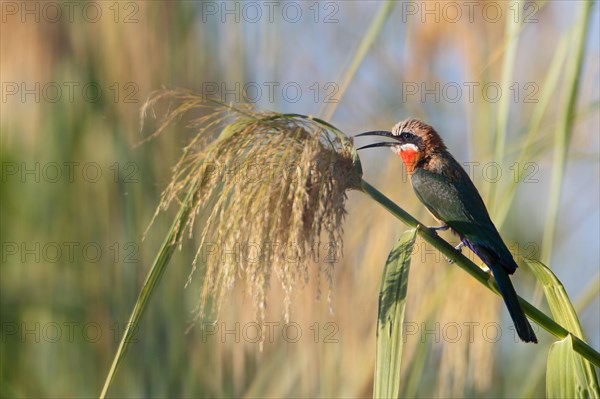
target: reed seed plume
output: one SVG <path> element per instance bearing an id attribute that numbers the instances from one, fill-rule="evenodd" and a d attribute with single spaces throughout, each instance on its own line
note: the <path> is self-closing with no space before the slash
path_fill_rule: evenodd
<path id="1" fill-rule="evenodd" d="M 199 234 L 193 237 L 198 246 L 190 274 L 191 278 L 197 266 L 203 269 L 203 283 L 197 316 L 202 316 L 210 297 L 216 312 L 239 276 L 245 279 L 246 290 L 253 300 L 258 318 L 264 320 L 269 284 L 274 276 L 285 292 L 284 315 L 288 320 L 294 287 L 307 284 L 310 265 L 318 263 L 318 276 L 324 275 L 331 293 L 331 271 L 334 259 L 316 262 L 321 241 L 332 243 L 342 252 L 342 225 L 346 212 L 345 207 L 347 190 L 359 188 L 361 179 L 360 165 L 351 140 L 326 122 L 300 115 L 259 112 L 249 105 L 229 105 L 207 100 L 200 95 L 186 90 L 165 90 L 152 95 L 142 109 L 142 117 L 166 101 L 168 106 L 157 129 L 150 137 L 161 134 L 169 124 L 180 118 L 189 117 L 188 123 L 197 133 L 183 150 L 183 155 L 173 169 L 172 179 L 164 191 L 155 215 L 186 198 L 191 198 L 189 215 L 178 229 L 193 236 L 197 220 Z M 181 245 L 182 234 L 178 234 L 173 244 Z"/>

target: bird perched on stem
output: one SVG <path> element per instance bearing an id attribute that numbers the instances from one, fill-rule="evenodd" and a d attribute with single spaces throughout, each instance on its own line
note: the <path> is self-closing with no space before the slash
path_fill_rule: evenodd
<path id="1" fill-rule="evenodd" d="M 509 277 L 517 269 L 517 265 L 490 218 L 483 200 L 466 172 L 448 151 L 441 137 L 432 127 L 416 119 L 407 119 L 395 125 L 391 131 L 373 131 L 360 134 L 356 136 L 381 136 L 389 138 L 394 141 L 375 143 L 358 148 L 388 147 L 401 158 L 408 172 L 415 194 L 437 220 L 441 222 L 441 226 L 431 228 L 435 231 L 450 229 L 461 238 L 461 243 L 455 248 L 460 251 L 463 246 L 470 248 L 491 270 L 519 336 L 523 341 L 537 343 L 537 338 L 519 303 L 518 297 Z"/>

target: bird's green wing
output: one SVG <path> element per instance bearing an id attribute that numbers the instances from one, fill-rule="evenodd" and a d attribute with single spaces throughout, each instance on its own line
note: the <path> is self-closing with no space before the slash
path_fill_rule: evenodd
<path id="1" fill-rule="evenodd" d="M 446 224 L 464 238 L 487 251 L 493 252 L 503 265 L 511 272 L 516 268 L 513 258 L 490 218 L 484 203 L 476 188 L 465 171 L 453 158 L 449 158 L 447 167 L 443 170 L 453 171 L 451 175 L 429 171 L 421 168 L 416 169 L 411 177 L 414 190 L 417 196 L 434 216 Z"/>
<path id="2" fill-rule="evenodd" d="M 480 196 L 469 179 L 466 183 L 456 179 L 452 180 L 443 174 L 432 172 L 422 169 L 416 169 L 412 177 L 412 182 L 415 193 L 419 199 L 437 219 L 442 221 L 462 235 L 469 237 L 474 234 L 489 233 L 488 230 L 495 231 L 494 227 L 490 225 L 489 216 Z"/>

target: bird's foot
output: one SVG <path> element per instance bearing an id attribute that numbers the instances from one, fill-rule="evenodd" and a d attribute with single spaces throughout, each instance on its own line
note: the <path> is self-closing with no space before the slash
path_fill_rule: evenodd
<path id="1" fill-rule="evenodd" d="M 487 279 L 489 280 L 493 280 L 491 279 L 495 277 L 494 276 L 492 270 L 488 268 L 487 270 L 484 270 L 487 275 Z"/>
<path id="2" fill-rule="evenodd" d="M 462 246 L 463 248 L 465 244 L 462 242 L 461 242 L 456 246 L 453 248 L 460 253 L 462 253 Z M 448 258 L 449 257 L 445 257 L 447 261 L 451 264 L 455 263 L 454 262 L 453 260 Z"/>
<path id="3" fill-rule="evenodd" d="M 445 231 L 449 229 L 449 226 L 445 224 L 438 226 L 430 226 L 428 227 L 436 236 L 438 231 Z"/>

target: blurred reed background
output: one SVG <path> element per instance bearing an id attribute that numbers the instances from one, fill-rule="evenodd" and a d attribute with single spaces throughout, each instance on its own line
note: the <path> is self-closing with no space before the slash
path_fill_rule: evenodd
<path id="1" fill-rule="evenodd" d="M 1 302 L 2 344 L 0 394 L 4 397 L 97 397 L 137 294 L 175 212 L 160 214 L 145 240 L 141 241 L 183 146 L 192 133 L 179 124 L 155 140 L 136 146 L 152 129 L 140 133 L 139 109 L 151 91 L 167 86 L 211 92 L 221 101 L 250 101 L 267 110 L 319 115 L 334 111 L 329 121 L 350 135 L 368 130 L 388 129 L 398 120 L 415 115 L 436 127 L 459 162 L 471 162 L 473 177 L 509 245 L 520 256 L 545 257 L 570 294 L 591 346 L 600 347 L 599 252 L 599 14 L 595 4 L 581 73 L 573 133 L 568 140 L 566 168 L 560 192 L 552 189 L 552 165 L 556 158 L 555 132 L 567 99 L 563 64 L 573 53 L 568 38 L 577 22 L 577 2 L 487 2 L 469 6 L 458 1 L 459 16 L 442 2 L 397 2 L 342 97 L 344 73 L 382 3 L 376 2 L 181 2 L 20 3 L 2 2 L 2 113 Z M 318 302 L 316 278 L 294 296 L 289 324 L 282 318 L 284 291 L 273 283 L 267 310 L 264 348 L 256 340 L 254 309 L 240 282 L 218 315 L 201 320 L 187 333 L 203 283 L 200 270 L 184 290 L 196 246 L 188 241 L 173 258 L 112 387 L 109 397 L 369 397 L 372 391 L 377 300 L 381 273 L 388 251 L 405 228 L 374 203 L 354 192 L 349 199 L 343 255 L 335 263 L 331 309 L 324 295 Z M 541 331 L 539 346 L 517 343 L 502 302 L 419 240 L 409 283 L 406 324 L 408 335 L 403 362 L 403 395 L 407 397 L 506 396 L 543 396 L 548 335 Z M 362 153 L 365 178 L 422 221 L 434 223 L 415 198 L 400 161 L 387 152 Z M 561 194 L 554 241 L 542 249 L 550 199 Z M 533 277 L 522 269 L 512 278 L 523 297 L 540 300 Z M 218 256 L 248 256 L 243 248 L 219 248 Z M 522 157 L 522 150 L 537 111 L 542 117 Z M 320 244 L 324 253 L 341 245 Z M 243 185 L 246 174 L 233 171 Z"/>

